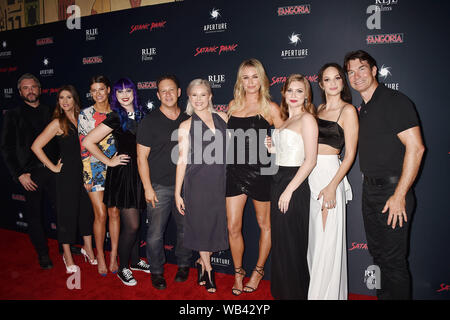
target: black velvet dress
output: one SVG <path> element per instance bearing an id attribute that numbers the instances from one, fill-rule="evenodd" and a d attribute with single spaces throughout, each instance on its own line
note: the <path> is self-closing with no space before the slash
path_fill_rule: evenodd
<path id="1" fill-rule="evenodd" d="M 117 154 L 126 154 L 131 157 L 126 165 L 119 165 L 115 167 L 108 167 L 106 175 L 105 188 L 103 200 L 107 207 L 129 208 L 146 209 L 146 204 L 143 187 L 138 173 L 136 145 L 136 134 L 137 124 L 135 120 L 129 121 L 128 130 L 124 131 L 121 126 L 119 115 L 112 111 L 102 123 L 113 129 L 113 134 L 116 144 Z"/>

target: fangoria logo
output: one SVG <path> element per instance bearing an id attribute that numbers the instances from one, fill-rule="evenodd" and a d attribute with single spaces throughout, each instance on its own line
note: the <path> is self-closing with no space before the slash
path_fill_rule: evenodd
<path id="1" fill-rule="evenodd" d="M 366 39 L 366 42 L 368 45 L 373 44 L 392 44 L 403 43 L 404 41 L 404 34 L 402 33 L 398 33 L 396 34 L 388 34 L 372 35 L 368 35 Z"/>

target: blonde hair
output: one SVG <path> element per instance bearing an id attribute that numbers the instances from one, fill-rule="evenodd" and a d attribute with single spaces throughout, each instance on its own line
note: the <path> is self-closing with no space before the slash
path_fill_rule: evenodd
<path id="1" fill-rule="evenodd" d="M 264 118 L 269 119 L 271 118 L 270 109 L 271 98 L 269 90 L 269 80 L 262 64 L 259 60 L 252 58 L 242 62 L 239 67 L 236 82 L 234 88 L 234 98 L 233 102 L 229 107 L 228 112 L 228 116 L 231 116 L 233 112 L 241 110 L 244 108 L 245 100 L 245 91 L 242 82 L 242 75 L 244 68 L 251 67 L 255 68 L 260 82 L 259 97 L 259 110 L 258 114 L 262 115 Z"/>
<path id="2" fill-rule="evenodd" d="M 186 90 L 188 96 L 189 96 L 191 91 L 194 86 L 199 86 L 201 85 L 206 87 L 207 91 L 211 96 L 212 94 L 211 87 L 209 82 L 207 80 L 201 79 L 193 79 L 189 84 Z M 188 100 L 186 110 L 185 112 L 189 115 L 191 116 L 194 112 L 194 108 L 191 103 L 189 98 Z M 210 98 L 208 108 L 212 113 L 215 112 L 211 99 Z"/>
<path id="3" fill-rule="evenodd" d="M 285 94 L 291 83 L 295 81 L 303 82 L 305 89 L 305 99 L 303 109 L 314 116 L 316 116 L 315 106 L 312 103 L 312 94 L 311 87 L 309 82 L 303 75 L 299 74 L 291 74 L 287 79 L 283 86 L 281 90 L 282 100 L 280 106 L 281 116 L 283 120 L 287 119 L 289 115 L 289 111 L 288 106 L 286 102 Z"/>

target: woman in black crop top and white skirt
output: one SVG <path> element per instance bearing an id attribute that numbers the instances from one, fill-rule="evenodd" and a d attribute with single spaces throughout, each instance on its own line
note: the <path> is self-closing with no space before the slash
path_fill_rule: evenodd
<path id="1" fill-rule="evenodd" d="M 309 176 L 309 183 L 311 191 L 310 209 L 308 257 L 308 264 L 310 276 L 310 283 L 308 295 L 308 300 L 347 300 L 346 222 L 346 202 L 352 199 L 352 192 L 346 176 L 355 158 L 358 138 L 358 119 L 356 109 L 351 103 L 351 95 L 344 71 L 337 63 L 328 63 L 320 69 L 318 79 L 324 103 L 317 108 L 317 117 L 319 131 L 317 164 Z M 345 144 L 345 155 L 341 163 L 339 155 Z"/>

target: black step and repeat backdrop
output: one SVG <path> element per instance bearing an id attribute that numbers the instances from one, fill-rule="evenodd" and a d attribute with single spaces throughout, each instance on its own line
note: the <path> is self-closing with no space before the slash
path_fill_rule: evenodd
<path id="1" fill-rule="evenodd" d="M 270 80 L 273 101 L 280 102 L 280 88 L 290 73 L 301 73 L 307 76 L 313 87 L 315 105 L 320 103 L 317 79 L 317 71 L 324 63 L 334 61 L 342 64 L 345 52 L 362 48 L 377 58 L 380 81 L 392 88 L 404 92 L 414 101 L 421 118 L 427 151 L 419 178 L 415 186 L 418 203 L 412 226 L 410 253 L 410 265 L 413 278 L 414 299 L 450 299 L 450 267 L 448 231 L 449 225 L 448 192 L 450 145 L 447 123 L 450 119 L 448 82 L 443 71 L 448 69 L 448 55 L 444 47 L 449 38 L 448 14 L 450 7 L 447 1 L 379 0 L 325 0 L 252 1 L 188 0 L 166 4 L 146 7 L 81 18 L 77 29 L 77 21 L 72 19 L 68 24 L 64 21 L 0 33 L 0 82 L 2 110 L 13 107 L 18 98 L 16 83 L 19 76 L 29 71 L 41 78 L 44 103 L 54 104 L 57 88 L 66 83 L 75 84 L 82 98 L 84 107 L 91 105 L 88 83 L 90 77 L 96 74 L 105 74 L 113 81 L 126 75 L 137 83 L 141 104 L 153 109 L 159 105 L 156 95 L 156 80 L 162 73 L 174 73 L 180 78 L 182 90 L 194 78 L 205 78 L 212 82 L 215 108 L 225 111 L 232 96 L 238 66 L 242 60 L 253 57 L 263 62 Z M 376 295 L 366 284 L 367 268 L 373 263 L 368 253 L 361 213 L 361 176 L 357 160 L 348 176 L 355 195 L 348 207 L 347 222 L 349 293 Z M 1 193 L 0 227 L 26 232 L 27 225 L 23 215 L 23 192 L 13 183 L 2 161 L 0 165 Z M 256 263 L 259 233 L 252 204 L 248 203 L 245 209 L 243 231 L 245 239 L 244 269 L 251 270 Z M 213 255 L 214 267 L 222 272 L 233 273 L 230 251 L 224 251 Z M 171 221 L 165 241 L 165 247 L 169 262 L 174 262 L 175 226 Z M 55 238 L 56 221 L 54 213 L 47 209 L 47 224 L 49 235 Z M 353 91 L 353 102 L 357 107 L 362 99 Z M 145 254 L 145 237 L 142 233 L 141 254 Z M 186 98 L 184 90 L 179 105 L 185 106 Z M 270 257 L 266 267 L 266 276 L 270 268 Z"/>

